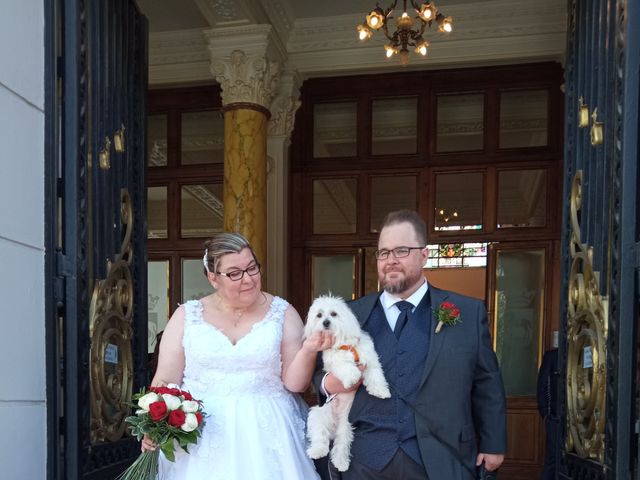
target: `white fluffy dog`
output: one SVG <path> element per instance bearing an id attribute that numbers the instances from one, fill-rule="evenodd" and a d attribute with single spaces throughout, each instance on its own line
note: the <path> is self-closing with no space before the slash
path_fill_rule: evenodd
<path id="1" fill-rule="evenodd" d="M 341 381 L 346 388 L 350 388 L 362 378 L 364 386 L 369 394 L 381 398 L 390 398 L 390 391 L 372 340 L 368 334 L 361 330 L 359 323 L 342 298 L 331 296 L 322 296 L 315 299 L 309 310 L 304 334 L 305 338 L 318 331 L 328 331 L 335 336 L 334 345 L 323 352 L 324 371 L 331 373 Z M 332 462 L 339 471 L 347 471 L 350 463 L 350 450 L 353 439 L 353 429 L 348 420 L 348 415 L 355 396 L 355 392 L 338 394 L 333 400 L 322 405 L 311 408 L 308 418 L 307 433 L 310 443 L 307 452 L 310 458 L 317 459 L 326 456 L 329 452 L 330 439 L 334 441 L 330 457 Z M 358 367 L 359 363 L 365 366 L 363 372 Z"/>

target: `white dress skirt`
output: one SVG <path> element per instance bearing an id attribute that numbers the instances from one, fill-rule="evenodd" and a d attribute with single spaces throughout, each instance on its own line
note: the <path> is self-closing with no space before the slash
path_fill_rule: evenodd
<path id="1" fill-rule="evenodd" d="M 314 480 L 319 478 L 313 463 L 306 455 L 305 424 L 307 409 L 301 398 L 287 391 L 281 382 L 281 344 L 284 316 L 288 302 L 275 296 L 265 318 L 253 326 L 251 331 L 234 345 L 222 331 L 203 320 L 203 306 L 198 300 L 185 303 L 185 325 L 183 341 L 185 356 L 185 368 L 182 388 L 189 391 L 195 399 L 202 401 L 206 413 L 204 430 L 197 444 L 189 447 L 189 454 L 178 450 L 175 462 L 170 462 L 160 455 L 159 476 L 160 480 Z"/>

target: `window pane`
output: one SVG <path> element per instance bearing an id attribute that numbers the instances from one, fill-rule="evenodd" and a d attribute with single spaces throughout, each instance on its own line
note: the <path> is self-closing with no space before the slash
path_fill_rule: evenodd
<path id="1" fill-rule="evenodd" d="M 495 331 L 496 352 L 500 365 L 507 395 L 516 396 L 535 396 L 539 349 L 545 299 L 544 294 L 545 260 L 544 250 L 534 250 L 530 251 L 498 251 L 496 264 Z"/>
<path id="2" fill-rule="evenodd" d="M 314 134 L 313 155 L 315 158 L 338 157 L 351 157 L 356 155 L 356 136 L 357 114 L 357 106 L 356 102 L 344 102 L 336 103 L 318 104 L 314 105 L 314 125 L 313 136 Z"/>
<path id="3" fill-rule="evenodd" d="M 546 201 L 546 170 L 525 170 L 523 171 L 500 171 L 499 176 L 498 207 L 497 223 L 498 228 L 517 227 L 540 227 L 545 225 Z"/>
<path id="4" fill-rule="evenodd" d="M 155 239 L 167 238 L 167 186 L 162 186 L 158 187 L 147 187 L 147 211 L 148 233 L 148 238 Z"/>
<path id="5" fill-rule="evenodd" d="M 313 181 L 313 234 L 333 234 L 356 233 L 356 213 L 357 179 L 323 179 Z"/>
<path id="6" fill-rule="evenodd" d="M 148 301 L 148 352 L 152 353 L 156 347 L 157 335 L 164 330 L 169 317 L 169 260 L 148 261 Z"/>
<path id="7" fill-rule="evenodd" d="M 455 174 L 438 174 L 436 180 L 435 230 L 477 230 L 482 228 L 483 180 L 483 173 L 457 173 Z"/>
<path id="8" fill-rule="evenodd" d="M 199 299 L 213 292 L 213 289 L 211 285 L 204 274 L 203 259 L 182 259 L 182 302 Z"/>
<path id="9" fill-rule="evenodd" d="M 439 95 L 437 101 L 437 144 L 436 151 L 440 152 L 483 150 L 484 112 L 484 94 L 467 94 L 465 95 Z"/>
<path id="10" fill-rule="evenodd" d="M 417 123 L 417 98 L 402 98 L 396 99 L 373 100 L 372 105 L 372 155 L 397 154 L 411 154 L 417 152 L 417 141 L 416 137 Z"/>
<path id="11" fill-rule="evenodd" d="M 194 185 L 182 186 L 181 191 L 181 237 L 208 237 L 223 230 L 223 217 L 224 211 L 223 207 L 222 194 L 223 187 L 222 184 L 210 184 L 206 185 Z"/>
<path id="12" fill-rule="evenodd" d="M 509 92 L 501 92 L 500 109 L 500 148 L 534 147 L 547 145 L 548 129 L 547 115 L 548 103 L 548 92 L 544 90 L 533 90 L 529 91 Z"/>
<path id="13" fill-rule="evenodd" d="M 182 114 L 181 139 L 181 161 L 182 165 L 193 164 L 216 163 L 223 163 L 224 159 L 223 143 L 224 139 L 224 121 L 221 112 L 217 111 L 210 112 L 200 112 L 186 113 Z"/>
<path id="14" fill-rule="evenodd" d="M 167 115 L 152 115 L 148 117 L 147 144 L 147 152 L 148 157 L 147 162 L 148 166 L 167 166 Z"/>
<path id="15" fill-rule="evenodd" d="M 312 285 L 313 299 L 320 295 L 331 293 L 341 297 L 346 300 L 350 300 L 355 298 L 355 257 L 352 255 L 318 256 L 314 255 L 312 259 Z"/>
<path id="16" fill-rule="evenodd" d="M 402 209 L 408 209 L 415 210 L 417 206 L 416 193 L 417 176 L 401 176 L 399 177 L 376 177 L 371 180 L 371 211 L 370 228 L 372 232 L 377 232 L 385 217 L 389 212 Z"/>

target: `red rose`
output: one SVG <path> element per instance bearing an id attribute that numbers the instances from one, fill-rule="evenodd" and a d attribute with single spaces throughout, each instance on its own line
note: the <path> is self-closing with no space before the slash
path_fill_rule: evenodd
<path id="1" fill-rule="evenodd" d="M 178 388 L 168 388 L 166 393 L 177 397 L 180 396 L 181 392 Z"/>
<path id="2" fill-rule="evenodd" d="M 182 391 L 181 394 L 183 396 L 184 400 L 193 400 L 193 398 L 191 394 L 187 391 Z"/>
<path id="3" fill-rule="evenodd" d="M 160 395 L 165 394 L 169 392 L 169 390 L 167 387 L 163 386 L 159 386 L 157 387 L 153 387 L 152 390 L 153 391 L 158 394 Z"/>
<path id="4" fill-rule="evenodd" d="M 150 416 L 154 422 L 158 422 L 164 418 L 167 412 L 167 408 L 164 401 L 159 401 L 149 404 L 149 412 Z"/>
<path id="5" fill-rule="evenodd" d="M 169 413 L 168 421 L 169 425 L 176 427 L 180 427 L 184 424 L 186 416 L 184 412 L 183 411 L 178 409 L 179 410 L 174 410 Z"/>
<path id="6" fill-rule="evenodd" d="M 195 415 L 197 419 L 199 426 L 202 423 L 203 417 L 202 413 L 198 412 L 196 412 Z"/>

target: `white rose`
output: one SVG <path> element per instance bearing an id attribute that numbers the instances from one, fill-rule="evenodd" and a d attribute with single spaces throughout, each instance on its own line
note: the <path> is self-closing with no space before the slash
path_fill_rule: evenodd
<path id="1" fill-rule="evenodd" d="M 181 427 L 182 430 L 186 432 L 190 432 L 194 430 L 198 427 L 198 421 L 196 415 L 193 413 L 187 413 L 186 416 L 184 424 Z"/>
<path id="2" fill-rule="evenodd" d="M 180 386 L 174 383 L 170 383 L 165 386 L 168 388 L 174 388 L 180 390 L 181 390 Z"/>
<path id="3" fill-rule="evenodd" d="M 186 413 L 193 413 L 197 412 L 199 408 L 199 404 L 195 401 L 186 400 L 182 402 L 182 410 Z"/>
<path id="4" fill-rule="evenodd" d="M 138 399 L 138 404 L 139 408 L 145 412 L 149 412 L 149 405 L 157 401 L 161 400 L 160 396 L 153 392 L 149 392 Z"/>
<path id="5" fill-rule="evenodd" d="M 166 405 L 168 410 L 171 411 L 180 408 L 181 402 L 181 400 L 177 397 L 173 395 L 167 394 L 163 394 L 162 396 Z"/>

